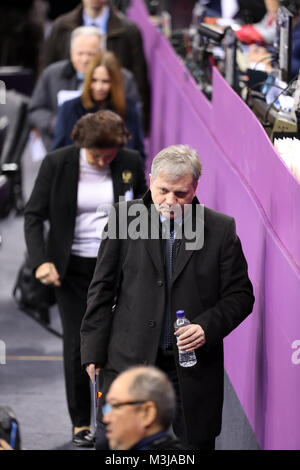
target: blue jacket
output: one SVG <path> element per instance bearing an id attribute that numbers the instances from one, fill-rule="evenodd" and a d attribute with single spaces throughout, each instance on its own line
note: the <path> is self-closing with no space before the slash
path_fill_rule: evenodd
<path id="1" fill-rule="evenodd" d="M 83 107 L 80 97 L 75 98 L 65 102 L 59 107 L 54 132 L 54 136 L 51 148 L 53 150 L 64 146 L 73 144 L 74 143 L 71 137 L 72 130 L 76 122 L 84 115 L 91 112 L 95 112 L 99 110 L 97 106 L 87 109 Z M 130 99 L 126 99 L 126 114 L 125 123 L 127 128 L 131 135 L 130 139 L 126 145 L 127 148 L 133 149 L 139 151 L 143 159 L 145 159 L 145 155 L 143 139 L 142 121 L 136 103 Z M 108 105 L 107 108 L 114 111 L 113 105 Z"/>

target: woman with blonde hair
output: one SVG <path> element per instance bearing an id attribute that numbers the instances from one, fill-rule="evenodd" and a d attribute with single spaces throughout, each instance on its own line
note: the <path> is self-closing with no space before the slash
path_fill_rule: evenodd
<path id="1" fill-rule="evenodd" d="M 102 51 L 93 58 L 90 63 L 86 73 L 83 89 L 81 96 L 75 98 L 67 101 L 59 107 L 54 133 L 54 137 L 52 147 L 54 149 L 68 145 L 73 144 L 71 133 L 74 126 L 78 119 L 87 113 L 95 112 L 101 109 L 108 109 L 114 111 L 123 118 L 131 136 L 126 146 L 139 151 L 143 158 L 145 157 L 141 116 L 136 102 L 131 99 L 126 99 L 125 94 L 122 74 L 120 64 L 114 53 L 107 51 Z"/>

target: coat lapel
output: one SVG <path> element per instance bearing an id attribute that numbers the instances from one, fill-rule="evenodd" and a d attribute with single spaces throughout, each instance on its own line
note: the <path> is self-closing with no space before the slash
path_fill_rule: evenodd
<path id="1" fill-rule="evenodd" d="M 133 198 L 133 177 L 132 168 L 131 170 L 127 167 L 126 160 L 127 162 L 126 156 L 123 149 L 119 149 L 115 159 L 111 162 L 110 167 L 112 180 L 113 184 L 114 200 L 115 203 L 118 202 L 120 197 L 124 199 L 126 196 L 126 192 L 130 191 L 130 198 Z"/>
<path id="2" fill-rule="evenodd" d="M 179 249 L 175 261 L 172 282 L 174 282 L 180 274 L 194 253 L 202 248 L 204 240 L 204 206 L 200 205 L 199 200 L 195 197 L 192 204 L 192 210 L 185 215 L 184 227 L 181 236 L 182 237 Z M 148 210 L 149 224 L 149 228 L 152 224 L 152 234 L 149 233 L 148 239 L 145 243 L 146 248 L 154 264 L 160 273 L 164 274 L 164 255 L 163 257 L 161 238 L 156 234 L 160 234 L 159 221 L 159 215 L 154 209 L 152 214 L 151 207 L 154 208 L 150 190 L 148 190 L 144 196 L 143 201 Z M 193 235 L 193 230 L 197 235 L 199 242 L 196 246 L 195 240 L 190 237 Z M 153 232 L 156 236 L 152 236 Z"/>
<path id="3" fill-rule="evenodd" d="M 195 250 L 187 250 L 186 247 L 186 243 L 187 241 L 184 236 L 183 236 L 177 256 L 175 262 L 172 280 L 172 283 L 174 283 L 176 279 L 180 274 L 191 257 L 194 253 Z"/>
<path id="4" fill-rule="evenodd" d="M 175 261 L 173 274 L 172 281 L 174 283 L 190 259 L 195 253 L 202 249 L 204 241 L 204 206 L 201 206 L 196 198 L 195 198 L 193 202 L 193 209 L 185 218 L 181 242 Z M 193 230 L 196 235 L 195 239 L 191 239 L 192 232 Z M 194 241 L 197 237 L 198 242 Z"/>
<path id="5" fill-rule="evenodd" d="M 160 222 L 159 215 L 154 206 L 151 195 L 151 191 L 149 189 L 145 194 L 142 200 L 145 207 L 148 213 L 148 236 L 147 240 L 143 240 L 144 245 L 155 267 L 159 273 L 161 279 L 164 279 L 164 263 L 162 250 L 161 235 Z"/>
<path id="6" fill-rule="evenodd" d="M 164 279 L 164 259 L 162 249 L 162 243 L 160 233 L 160 226 L 159 217 L 158 213 L 154 213 L 153 217 L 151 213 L 151 207 L 148 213 L 148 240 L 144 241 L 147 251 L 151 258 L 154 265 L 159 273 L 161 278 Z"/>
<path id="7" fill-rule="evenodd" d="M 119 198 L 123 193 L 123 186 L 121 178 L 121 155 L 120 157 L 121 150 L 119 150 L 115 158 L 110 164 L 111 176 L 113 184 L 114 201 L 115 203 L 119 202 Z"/>
<path id="8" fill-rule="evenodd" d="M 65 166 L 66 174 L 67 188 L 68 195 L 70 207 L 70 215 L 75 224 L 77 205 L 77 197 L 79 174 L 79 149 L 74 146 L 70 148 L 66 161 Z"/>
<path id="9" fill-rule="evenodd" d="M 110 5 L 110 13 L 108 21 L 107 30 L 107 39 L 109 39 L 112 37 L 117 36 L 120 34 L 124 33 L 125 29 L 124 26 L 120 20 L 113 5 Z"/>

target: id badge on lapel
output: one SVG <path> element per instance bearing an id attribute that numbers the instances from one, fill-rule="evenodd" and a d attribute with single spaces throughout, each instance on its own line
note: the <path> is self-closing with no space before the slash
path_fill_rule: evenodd
<path id="1" fill-rule="evenodd" d="M 122 173 L 122 179 L 124 186 L 124 197 L 125 201 L 130 201 L 134 199 L 134 196 L 133 192 L 132 183 L 133 176 L 131 171 L 129 170 L 123 170 Z"/>

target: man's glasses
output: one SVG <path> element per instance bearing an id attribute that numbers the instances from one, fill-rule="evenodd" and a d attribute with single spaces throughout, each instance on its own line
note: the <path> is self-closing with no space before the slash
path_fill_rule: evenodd
<path id="1" fill-rule="evenodd" d="M 146 402 L 146 400 L 138 400 L 136 401 L 132 401 L 115 403 L 111 404 L 112 403 L 106 403 L 102 408 L 102 414 L 104 415 L 107 413 L 109 413 L 115 409 L 117 409 L 121 407 L 131 405 L 135 405 L 142 404 Z"/>

